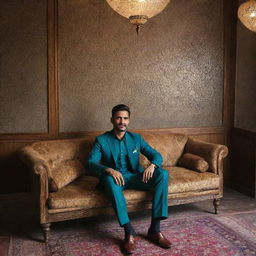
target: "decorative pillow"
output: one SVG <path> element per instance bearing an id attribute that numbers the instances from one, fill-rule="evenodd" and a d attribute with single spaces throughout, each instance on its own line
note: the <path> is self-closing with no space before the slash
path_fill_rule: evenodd
<path id="1" fill-rule="evenodd" d="M 52 169 L 51 169 L 49 177 L 49 188 L 51 192 L 55 192 L 70 183 L 74 180 L 80 176 L 81 176 L 84 171 L 84 168 L 80 160 L 76 159 L 74 160 L 69 160 L 61 162 L 56 168 Z"/>
<path id="2" fill-rule="evenodd" d="M 180 159 L 178 163 L 178 165 L 183 167 L 186 168 L 201 172 L 205 172 L 209 169 L 209 165 L 205 160 L 205 159 L 199 156 L 189 153 L 185 153 Z"/>

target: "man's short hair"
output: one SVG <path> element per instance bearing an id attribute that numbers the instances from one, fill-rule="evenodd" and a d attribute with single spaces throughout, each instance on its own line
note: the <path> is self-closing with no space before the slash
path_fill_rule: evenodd
<path id="1" fill-rule="evenodd" d="M 112 108 L 112 118 L 114 116 L 116 112 L 121 111 L 127 111 L 129 114 L 130 117 L 130 109 L 127 105 L 121 104 L 119 104 L 117 105 Z"/>

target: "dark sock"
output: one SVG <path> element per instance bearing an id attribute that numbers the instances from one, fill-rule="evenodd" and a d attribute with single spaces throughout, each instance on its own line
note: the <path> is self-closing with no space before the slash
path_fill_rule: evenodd
<path id="1" fill-rule="evenodd" d="M 155 233 L 160 232 L 160 218 L 152 218 L 151 220 L 151 224 L 149 229 L 148 232 L 151 233 Z"/>
<path id="2" fill-rule="evenodd" d="M 135 237 L 136 233 L 131 223 L 132 222 L 129 222 L 123 225 L 126 236 L 127 234 L 131 235 L 134 235 Z"/>

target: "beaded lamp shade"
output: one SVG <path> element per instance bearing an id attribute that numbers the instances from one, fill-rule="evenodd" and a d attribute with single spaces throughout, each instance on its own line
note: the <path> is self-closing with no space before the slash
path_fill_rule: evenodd
<path id="1" fill-rule="evenodd" d="M 246 2 L 242 4 L 241 4 L 238 10 L 238 16 L 240 20 L 243 24 L 246 27 L 250 30 L 254 32 L 256 32 L 256 0 L 250 0 Z"/>
<path id="2" fill-rule="evenodd" d="M 106 0 L 112 9 L 122 16 L 128 18 L 132 24 L 137 25 L 137 32 L 140 25 L 142 25 L 147 22 L 148 19 L 160 13 L 167 5 L 170 1 L 171 0 Z"/>

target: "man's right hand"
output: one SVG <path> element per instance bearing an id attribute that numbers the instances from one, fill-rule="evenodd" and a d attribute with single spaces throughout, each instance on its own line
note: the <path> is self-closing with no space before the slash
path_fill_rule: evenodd
<path id="1" fill-rule="evenodd" d="M 111 168 L 107 168 L 105 171 L 106 173 L 114 178 L 116 184 L 120 186 L 123 186 L 125 184 L 124 179 L 121 173 L 120 172 L 115 170 Z"/>

